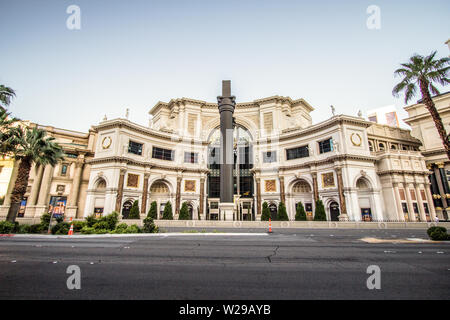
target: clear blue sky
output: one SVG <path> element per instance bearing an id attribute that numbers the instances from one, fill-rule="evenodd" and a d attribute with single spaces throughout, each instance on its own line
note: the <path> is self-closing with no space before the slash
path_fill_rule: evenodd
<path id="1" fill-rule="evenodd" d="M 39 1 L 0 0 L 0 27 L 2 31 L 0 46 L 0 82 L 16 90 L 17 96 L 9 109 L 18 117 L 40 123 L 84 132 L 107 114 L 109 118 L 124 116 L 126 107 L 130 108 L 130 119 L 144 125 L 148 123 L 148 110 L 158 101 L 168 101 L 172 98 L 185 97 L 215 102 L 223 79 L 231 79 L 233 91 L 239 103 L 274 95 L 280 95 L 306 99 L 316 109 L 312 114 L 315 124 L 331 116 L 329 105 L 333 104 L 339 113 L 355 115 L 358 109 L 366 110 L 392 104 L 403 107 L 403 100 L 392 98 L 391 91 L 394 84 L 393 71 L 414 53 L 427 54 L 436 49 L 440 57 L 450 54 L 444 42 L 450 38 L 450 0 L 331 1 L 235 0 L 222 1 L 208 0 L 163 1 L 143 0 L 116 1 L 86 0 L 43 0 Z M 81 30 L 72 31 L 66 28 L 67 7 L 73 3 L 81 7 Z M 369 30 L 366 25 L 368 5 L 378 5 L 381 10 L 381 30 Z"/>

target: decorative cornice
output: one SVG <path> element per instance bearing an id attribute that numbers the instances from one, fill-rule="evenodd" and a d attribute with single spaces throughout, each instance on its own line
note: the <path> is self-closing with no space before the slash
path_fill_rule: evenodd
<path id="1" fill-rule="evenodd" d="M 293 170 L 317 166 L 338 161 L 349 160 L 365 161 L 368 162 L 375 163 L 376 161 L 375 157 L 369 156 L 363 156 L 347 154 L 341 154 L 339 155 L 335 155 L 322 160 L 314 161 L 310 161 L 300 164 L 288 166 L 280 166 L 278 169 L 279 172 L 290 170 Z M 254 168 L 253 171 L 261 173 L 267 171 L 264 169 L 258 168 Z"/>
<path id="2" fill-rule="evenodd" d="M 116 156 L 112 157 L 108 157 L 90 160 L 85 162 L 92 165 L 96 164 L 113 163 L 124 163 L 128 165 L 135 165 L 144 167 L 148 167 L 152 169 L 157 169 L 168 170 L 177 172 L 182 171 L 182 172 L 197 173 L 208 173 L 210 169 L 200 169 L 183 167 L 173 166 L 166 166 L 154 163 L 154 162 L 139 161 L 134 159 L 129 158 L 120 156 Z"/>
<path id="3" fill-rule="evenodd" d="M 351 124 L 361 126 L 366 128 L 372 125 L 372 123 L 360 118 L 350 116 L 346 115 L 338 115 L 320 123 L 301 129 L 295 129 L 292 131 L 285 131 L 280 135 L 279 139 L 280 141 L 285 140 L 296 137 L 302 135 L 312 134 L 319 131 L 329 128 L 333 126 L 342 124 L 346 123 L 347 124 Z"/>
<path id="4" fill-rule="evenodd" d="M 422 175 L 427 176 L 433 173 L 429 172 L 430 171 L 421 171 L 403 170 L 385 170 L 383 171 L 377 171 L 377 175 L 381 176 L 386 175 L 399 174 L 406 175 L 404 174 L 411 175 Z"/>

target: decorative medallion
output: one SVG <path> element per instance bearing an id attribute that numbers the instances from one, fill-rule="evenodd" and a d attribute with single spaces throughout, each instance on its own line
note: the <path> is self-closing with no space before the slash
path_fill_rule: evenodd
<path id="1" fill-rule="evenodd" d="M 350 139 L 353 145 L 356 146 L 361 146 L 362 142 L 362 140 L 361 136 L 357 133 L 352 133 L 350 137 Z"/>
<path id="2" fill-rule="evenodd" d="M 265 192 L 276 192 L 276 181 L 274 180 L 265 180 Z"/>
<path id="3" fill-rule="evenodd" d="M 127 187 L 137 188 L 138 186 L 139 175 L 129 173 L 128 175 L 127 182 Z"/>
<path id="4" fill-rule="evenodd" d="M 107 149 L 111 146 L 112 140 L 109 136 L 104 138 L 103 137 L 102 143 L 102 147 L 103 149 Z"/>
<path id="5" fill-rule="evenodd" d="M 328 172 L 330 173 L 326 173 L 322 174 L 322 184 L 324 188 L 326 188 L 335 187 L 334 176 L 333 172 Z"/>
<path id="6" fill-rule="evenodd" d="M 194 180 L 185 180 L 185 186 L 184 191 L 187 192 L 195 192 L 196 181 Z"/>

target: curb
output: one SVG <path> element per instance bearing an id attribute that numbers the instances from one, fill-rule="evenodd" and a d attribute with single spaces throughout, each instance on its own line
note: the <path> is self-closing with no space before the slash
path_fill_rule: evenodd
<path id="1" fill-rule="evenodd" d="M 78 239 L 101 238 L 113 238 L 136 237 L 159 237 L 182 236 L 245 236 L 267 236 L 269 233 L 228 233 L 225 232 L 221 233 L 160 233 L 138 234 L 108 234 L 76 235 L 68 236 L 70 235 L 47 235 L 31 234 L 29 235 L 25 234 L 21 234 L 9 235 L 9 237 L 19 238 L 26 239 L 26 238 L 33 239 Z"/>

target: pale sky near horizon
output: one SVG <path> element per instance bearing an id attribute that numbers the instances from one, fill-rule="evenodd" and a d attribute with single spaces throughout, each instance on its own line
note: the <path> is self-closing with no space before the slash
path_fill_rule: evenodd
<path id="1" fill-rule="evenodd" d="M 126 108 L 130 108 L 130 120 L 148 125 L 148 111 L 158 102 L 183 97 L 215 102 L 221 90 L 221 80 L 231 80 L 233 93 L 241 103 L 276 95 L 289 96 L 294 99 L 303 98 L 315 108 L 312 114 L 314 124 L 331 117 L 330 105 L 334 105 L 337 113 L 355 115 L 360 108 L 365 116 L 367 110 L 395 104 L 400 112 L 398 118 L 405 119 L 403 98 L 393 98 L 391 91 L 398 80 L 393 77 L 394 70 L 414 53 L 426 55 L 437 49 L 439 58 L 450 54 L 446 41 L 450 38 L 450 0 L 418 1 L 414 0 L 326 1 L 246 0 L 210 1 L 202 0 L 148 0 L 110 1 L 90 0 L 0 0 L 0 27 L 3 32 L 0 47 L 0 83 L 13 88 L 17 95 L 9 109 L 17 117 L 42 124 L 79 131 L 87 131 L 91 125 L 96 125 L 106 114 L 109 118 L 124 117 Z M 67 7 L 74 4 L 81 8 L 81 30 L 70 30 L 66 27 Z M 370 5 L 378 5 L 381 11 L 381 30 L 370 30 L 365 23 L 370 15 L 366 11 Z"/>

